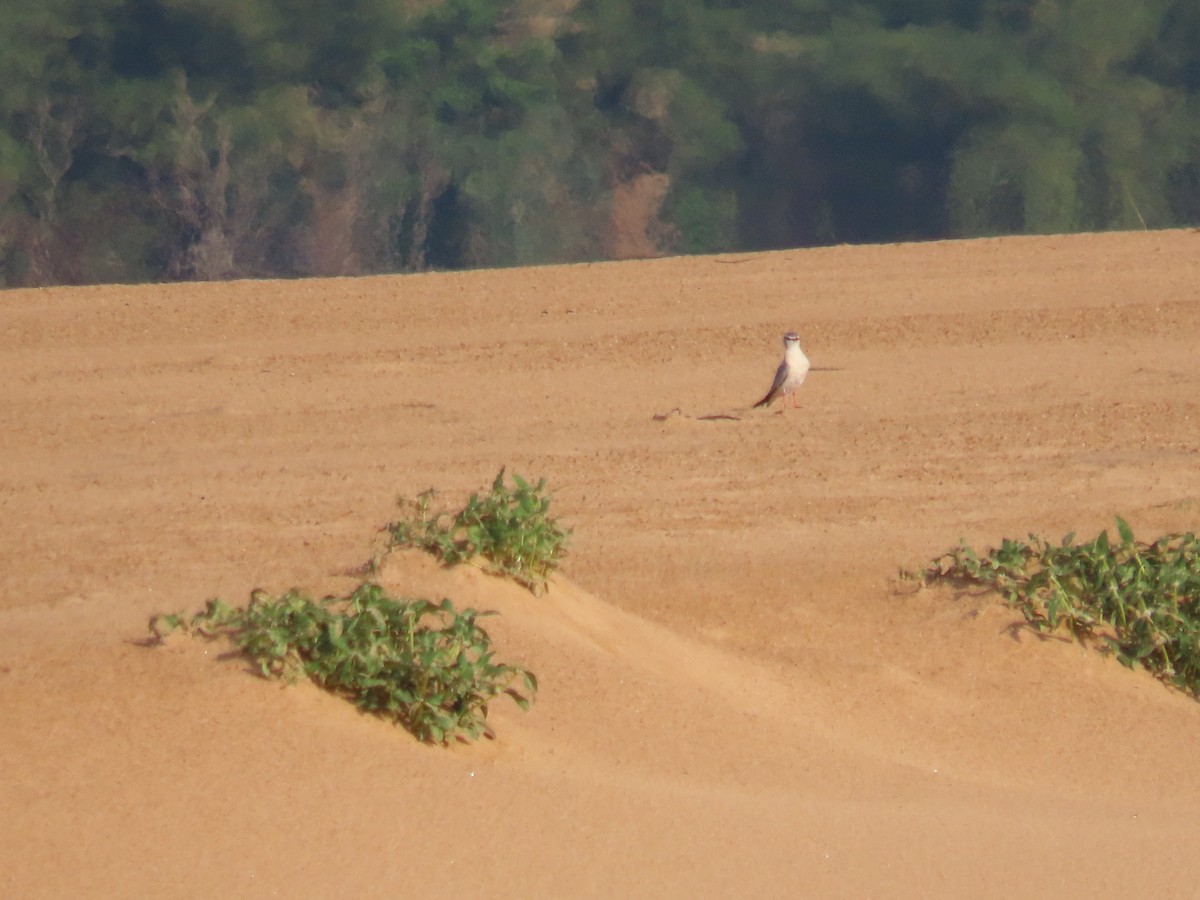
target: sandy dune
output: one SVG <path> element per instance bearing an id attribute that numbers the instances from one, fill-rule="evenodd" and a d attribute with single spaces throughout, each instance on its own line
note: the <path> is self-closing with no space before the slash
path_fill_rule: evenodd
<path id="1" fill-rule="evenodd" d="M 367 279 L 11 291 L 0 294 L 0 513 L 0 894 L 7 897 L 430 896 L 1195 897 L 1200 704 L 1063 639 L 1037 639 L 991 599 L 908 589 L 895 576 L 965 539 L 981 547 L 1028 533 L 1093 535 L 1122 514 L 1142 537 L 1196 528 L 1200 507 L 1200 233 L 1182 231 L 824 249 L 758 255 Z M 451 503 L 486 485 L 503 464 L 552 484 L 557 512 L 576 529 L 563 577 L 543 599 L 469 569 L 444 572 L 420 556 L 394 556 L 383 573 L 390 587 L 502 612 L 490 625 L 501 658 L 532 667 L 543 687 L 529 714 L 503 703 L 492 710 L 499 741 L 433 749 L 311 687 L 283 688 L 255 677 L 215 645 L 138 646 L 150 614 L 297 585 L 319 594 L 350 589 L 398 495 L 438 485 Z M 799 330 L 814 367 L 796 410 L 746 410 L 769 385 L 787 328 Z"/>

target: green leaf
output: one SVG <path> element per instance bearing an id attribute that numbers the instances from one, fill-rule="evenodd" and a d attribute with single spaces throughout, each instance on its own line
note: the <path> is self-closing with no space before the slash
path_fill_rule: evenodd
<path id="1" fill-rule="evenodd" d="M 1132 530 L 1125 520 L 1118 516 L 1116 520 L 1117 525 L 1122 541 L 1125 545 L 1133 545 L 1134 539 Z"/>

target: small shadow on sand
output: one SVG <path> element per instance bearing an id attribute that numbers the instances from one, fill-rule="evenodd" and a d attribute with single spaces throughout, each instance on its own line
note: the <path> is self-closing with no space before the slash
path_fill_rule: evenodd
<path id="1" fill-rule="evenodd" d="M 954 601 L 968 601 L 976 603 L 975 607 L 965 613 L 966 618 L 977 618 L 987 609 L 997 607 L 1016 612 L 1016 609 L 1005 604 L 998 594 L 989 588 L 976 585 L 972 583 L 961 583 L 948 579 L 940 584 L 947 589 Z M 999 633 L 1006 635 L 1014 642 L 1021 643 L 1024 636 L 1031 636 L 1042 642 L 1074 643 L 1076 639 L 1071 633 L 1053 632 L 1040 630 L 1028 621 L 1022 619 L 1009 622 L 1000 628 Z M 916 580 L 916 587 L 910 589 L 898 588 L 897 593 L 918 593 L 930 586 Z"/>
<path id="2" fill-rule="evenodd" d="M 754 408 L 725 412 L 719 412 L 702 415 L 695 415 L 685 414 L 678 406 L 666 412 L 657 413 L 652 416 L 654 421 L 686 420 L 699 421 L 740 421 L 746 413 L 752 412 Z M 812 367 L 809 372 L 841 372 L 846 370 L 839 367 Z M 780 407 L 776 412 L 783 411 Z"/>
<path id="3" fill-rule="evenodd" d="M 685 414 L 677 407 L 667 412 L 654 414 L 653 420 L 663 422 L 674 420 L 713 421 L 738 421 L 743 417 L 737 413 L 714 413 L 698 416 Z"/>
<path id="4" fill-rule="evenodd" d="M 356 579 L 369 579 L 377 575 L 375 560 L 367 560 L 357 565 L 334 570 L 330 574 L 336 577 L 344 577 Z"/>
<path id="5" fill-rule="evenodd" d="M 1053 642 L 1067 644 L 1078 643 L 1077 639 L 1069 632 L 1052 632 L 1040 630 L 1027 621 L 1016 621 L 1009 624 L 1002 629 L 1014 642 L 1021 643 L 1023 635 L 1035 637 L 1039 642 Z"/>

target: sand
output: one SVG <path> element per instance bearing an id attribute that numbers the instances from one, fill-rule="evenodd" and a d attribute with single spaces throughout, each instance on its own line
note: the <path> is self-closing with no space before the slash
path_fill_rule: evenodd
<path id="1" fill-rule="evenodd" d="M 1200 499 L 1200 233 L 1180 231 L 946 242 L 379 278 L 17 290 L 0 293 L 0 585 L 0 894 L 10 897 L 421 896 L 556 897 L 1194 897 L 1200 704 L 1063 637 L 1038 638 L 992 596 L 912 587 L 897 576 L 965 539 L 980 548 L 1029 533 L 1091 536 L 1123 515 L 1141 538 L 1197 527 Z M 502 467 L 550 482 L 554 511 L 575 530 L 561 576 L 543 598 L 469 568 L 445 572 L 421 555 L 395 555 L 380 576 L 390 588 L 501 612 L 489 622 L 499 658 L 533 668 L 542 686 L 531 712 L 493 705 L 497 741 L 435 749 L 315 688 L 266 682 L 218 645 L 180 639 L 152 649 L 141 644 L 150 615 L 297 586 L 319 595 L 353 588 L 400 496 L 437 486 L 448 504 L 486 486 Z M 794 409 L 748 410 L 770 384 L 786 329 L 797 329 L 814 367 Z"/>

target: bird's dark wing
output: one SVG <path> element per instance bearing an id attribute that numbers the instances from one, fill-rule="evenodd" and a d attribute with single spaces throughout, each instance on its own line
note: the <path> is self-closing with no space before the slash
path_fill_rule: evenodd
<path id="1" fill-rule="evenodd" d="M 775 375 L 774 381 L 770 389 L 767 393 L 758 403 L 754 404 L 755 408 L 761 407 L 770 403 L 776 396 L 783 384 L 787 376 L 788 369 L 786 361 L 780 364 Z"/>

